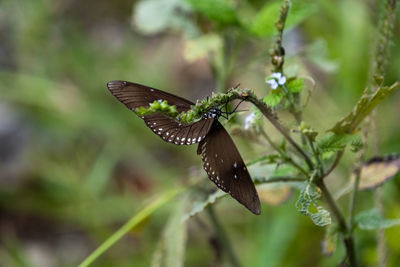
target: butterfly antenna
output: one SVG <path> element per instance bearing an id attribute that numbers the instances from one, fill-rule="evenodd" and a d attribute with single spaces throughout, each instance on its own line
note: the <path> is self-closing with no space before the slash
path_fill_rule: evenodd
<path id="1" fill-rule="evenodd" d="M 242 99 L 237 105 L 234 109 L 233 111 L 229 112 L 229 116 L 230 115 L 236 112 L 237 109 L 240 105 L 245 99 Z"/>
<path id="2" fill-rule="evenodd" d="M 228 93 L 235 89 L 237 89 L 240 85 L 240 83 L 237 84 L 237 85 L 229 89 L 227 92 Z"/>

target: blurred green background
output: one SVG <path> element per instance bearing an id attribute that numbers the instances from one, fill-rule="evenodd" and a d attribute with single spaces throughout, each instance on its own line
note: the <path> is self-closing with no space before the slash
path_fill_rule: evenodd
<path id="1" fill-rule="evenodd" d="M 231 87 L 240 82 L 242 87 L 254 89 L 261 98 L 268 89 L 264 81 L 271 69 L 268 52 L 274 37 L 273 24 L 280 14 L 268 7 L 274 5 L 279 9 L 280 1 L 251 0 L 247 1 L 203 1 L 205 7 L 195 1 L 149 1 L 1 0 L 0 5 L 0 266 L 75 266 L 150 200 L 180 185 L 187 184 L 190 176 L 202 177 L 201 188 L 208 190 L 214 188 L 205 176 L 195 147 L 179 147 L 163 142 L 137 117 L 116 100 L 107 90 L 106 82 L 118 79 L 140 83 L 180 95 L 193 101 L 207 96 L 218 87 L 218 79 L 210 66 L 211 56 L 202 57 L 202 47 L 209 43 L 191 42 L 202 35 L 213 34 L 220 36 L 229 31 L 227 24 L 238 23 L 214 6 L 215 16 L 203 15 L 207 3 L 229 3 L 248 30 L 234 33 L 245 43 L 226 85 Z M 286 71 L 312 77 L 317 83 L 305 113 L 305 120 L 318 130 L 323 131 L 351 109 L 367 84 L 374 44 L 377 39 L 376 26 L 382 1 L 340 0 L 320 0 L 308 2 L 293 10 L 292 25 L 283 36 L 287 55 Z M 298 213 L 294 205 L 298 192 L 294 190 L 289 201 L 277 206 L 264 203 L 261 216 L 255 216 L 227 196 L 216 203 L 215 209 L 232 241 L 233 246 L 244 266 L 336 266 L 345 255 L 340 241 L 335 254 L 329 257 L 322 255 L 321 245 L 325 229 L 314 225 L 309 218 Z M 158 211 L 142 225 L 136 228 L 97 260 L 92 266 L 150 266 L 166 222 L 174 205 L 170 204 Z M 220 257 L 221 248 L 213 242 L 215 235 L 206 215 L 201 213 L 187 221 L 187 234 L 185 266 L 230 266 L 224 256 Z M 378 108 L 377 126 L 370 135 L 379 137 L 382 153 L 400 152 L 400 94 L 396 93 Z M 366 265 L 375 267 L 377 258 L 375 232 L 356 231 L 356 240 L 359 256 Z M 394 180 L 383 187 L 386 217 L 400 218 L 400 181 Z M 388 84 L 400 79 L 400 25 L 397 19 L 386 78 Z M 386 230 L 388 245 L 388 266 L 400 266 L 400 226 Z M 354 155 L 347 152 L 343 163 L 327 181 L 333 192 L 338 191 L 346 182 Z M 239 136 L 233 136 L 246 162 L 268 152 L 268 147 L 254 144 Z M 373 192 L 360 192 L 358 210 L 373 207 Z M 243 128 L 244 114 L 238 114 L 234 127 Z M 348 202 L 343 201 L 344 211 Z"/>

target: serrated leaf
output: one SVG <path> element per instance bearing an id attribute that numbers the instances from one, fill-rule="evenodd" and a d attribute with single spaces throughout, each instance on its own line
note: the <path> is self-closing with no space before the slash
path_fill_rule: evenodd
<path id="1" fill-rule="evenodd" d="M 294 79 L 287 83 L 287 86 L 290 92 L 297 93 L 302 91 L 305 87 L 304 83 L 304 79 L 302 78 L 298 78 L 300 79 Z"/>
<path id="2" fill-rule="evenodd" d="M 279 90 L 275 90 L 271 92 L 263 98 L 264 103 L 272 107 L 278 105 L 281 101 L 283 99 L 283 95 L 281 91 Z"/>
<path id="3" fill-rule="evenodd" d="M 184 208 L 186 201 L 180 200 L 175 209 L 171 215 L 165 227 L 157 248 L 157 249 L 153 255 L 152 266 L 155 267 L 165 266 L 168 267 L 176 267 L 184 266 L 185 250 L 185 244 L 187 235 L 186 230 L 186 223 L 181 220 L 182 216 L 184 212 Z"/>
<path id="4" fill-rule="evenodd" d="M 338 152 L 339 151 L 344 149 L 346 145 L 357 143 L 361 141 L 361 137 L 359 135 L 341 134 L 337 134 L 327 133 L 318 143 L 318 145 L 322 153 Z"/>
<path id="5" fill-rule="evenodd" d="M 329 212 L 327 210 L 320 206 L 316 206 L 317 210 L 317 212 L 315 213 L 309 213 L 310 217 L 314 223 L 315 224 L 322 227 L 323 226 L 330 225 L 332 221 L 331 222 L 331 217 Z"/>
<path id="6" fill-rule="evenodd" d="M 191 10 L 190 5 L 183 0 L 142 0 L 137 3 L 132 18 L 132 23 L 138 30 L 144 34 L 156 34 L 171 29 L 183 30 L 188 36 L 194 36 L 198 34 L 197 28 L 189 18 L 187 15 Z"/>
<path id="7" fill-rule="evenodd" d="M 184 55 L 185 59 L 189 62 L 192 62 L 203 58 L 207 58 L 213 53 L 218 53 L 222 47 L 222 41 L 220 36 L 216 34 L 207 34 L 195 39 L 188 40 L 185 44 Z"/>
<path id="8" fill-rule="evenodd" d="M 207 199 L 203 201 L 201 201 L 194 203 L 192 209 L 188 212 L 182 216 L 181 221 L 183 222 L 190 218 L 190 217 L 194 216 L 199 213 L 203 211 L 207 206 L 212 204 L 216 202 L 217 199 L 221 198 L 227 194 L 221 190 L 217 190 L 217 191 L 209 195 Z"/>
<path id="9" fill-rule="evenodd" d="M 320 189 L 310 182 L 306 182 L 305 186 L 300 193 L 298 200 L 296 202 L 296 207 L 298 211 L 305 215 L 310 216 L 313 222 L 318 226 L 325 226 L 331 224 L 331 218 L 329 212 L 322 207 L 323 206 L 318 205 L 318 200 L 321 196 Z"/>
<path id="10" fill-rule="evenodd" d="M 355 220 L 359 228 L 363 230 L 369 230 L 386 229 L 395 226 L 400 225 L 400 219 L 388 219 L 382 218 L 382 217 L 378 209 L 375 208 L 370 210 L 360 212 L 356 217 Z"/>
<path id="11" fill-rule="evenodd" d="M 202 1 L 194 0 L 184 0 L 189 3 L 194 9 L 203 14 L 210 19 L 216 22 L 226 25 L 234 25 L 238 23 L 237 15 L 234 7 L 232 1 L 228 0 L 200 0 Z"/>
<path id="12" fill-rule="evenodd" d="M 273 36 L 276 32 L 275 23 L 278 19 L 280 14 L 280 7 L 283 1 L 268 1 L 256 15 L 252 21 L 247 25 L 248 30 L 254 34 L 261 37 L 266 37 Z M 286 29 L 295 26 L 300 23 L 310 15 L 316 11 L 316 5 L 310 1 L 293 1 L 291 6 L 289 12 L 286 23 Z"/>
<path id="13" fill-rule="evenodd" d="M 352 134 L 356 130 L 358 126 L 363 120 L 367 116 L 373 111 L 375 107 L 391 94 L 400 86 L 400 82 L 396 82 L 396 83 L 389 87 L 380 87 L 374 94 L 370 95 L 364 93 L 356 105 L 352 112 L 335 124 L 335 126 L 328 130 L 337 134 Z"/>

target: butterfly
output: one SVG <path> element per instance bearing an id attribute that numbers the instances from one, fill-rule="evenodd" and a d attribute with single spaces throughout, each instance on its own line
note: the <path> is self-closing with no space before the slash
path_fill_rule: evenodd
<path id="1" fill-rule="evenodd" d="M 199 121 L 188 124 L 182 124 L 171 118 L 163 114 L 158 113 L 144 116 L 141 117 L 149 128 L 164 141 L 178 145 L 191 145 L 199 142 L 197 154 L 202 156 L 203 167 L 211 181 L 215 183 L 217 187 L 226 192 L 252 212 L 258 215 L 261 211 L 261 207 L 258 195 L 252 180 L 241 156 L 230 136 L 218 120 L 223 113 L 220 108 L 213 108 L 203 115 Z M 178 112 L 184 112 L 189 110 L 194 103 L 178 96 L 150 87 L 125 81 L 111 81 L 107 85 L 110 92 L 121 102 L 128 108 L 134 112 L 136 108 L 143 107 L 149 107 L 155 101 L 161 102 L 166 100 L 170 106 L 175 105 Z"/>

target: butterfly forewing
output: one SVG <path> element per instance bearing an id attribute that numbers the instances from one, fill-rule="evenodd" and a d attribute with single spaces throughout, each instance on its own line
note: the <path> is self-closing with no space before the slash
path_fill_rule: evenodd
<path id="1" fill-rule="evenodd" d="M 125 81 L 113 81 L 106 84 L 111 93 L 120 101 L 133 111 L 137 108 L 142 107 L 148 107 L 155 101 L 167 101 L 169 105 L 175 105 L 179 113 L 180 112 L 190 110 L 191 105 L 195 105 L 190 101 L 185 99 L 153 88 Z M 197 122 L 187 125 L 183 125 L 168 116 L 161 114 L 155 114 L 142 117 L 148 127 L 156 134 L 165 141 L 179 145 L 190 145 L 199 142 L 205 138 L 214 120 L 213 118 L 204 118 Z"/>
<path id="2" fill-rule="evenodd" d="M 190 101 L 185 99 L 165 92 L 157 89 L 138 84 L 125 81 L 112 81 L 106 84 L 111 93 L 120 101 L 126 105 L 129 109 L 133 110 L 140 107 L 149 107 L 149 105 L 155 101 L 160 101 L 166 100 L 169 105 L 175 105 L 178 111 L 179 112 L 186 111 L 190 109 L 191 105 L 195 105 Z"/>
<path id="3" fill-rule="evenodd" d="M 230 136 L 219 122 L 215 121 L 206 137 L 199 145 L 197 153 L 202 155 L 203 166 L 209 177 L 219 188 L 228 193 L 255 214 L 260 214 L 261 210 L 259 198 L 253 182 L 243 161 L 237 149 Z"/>

